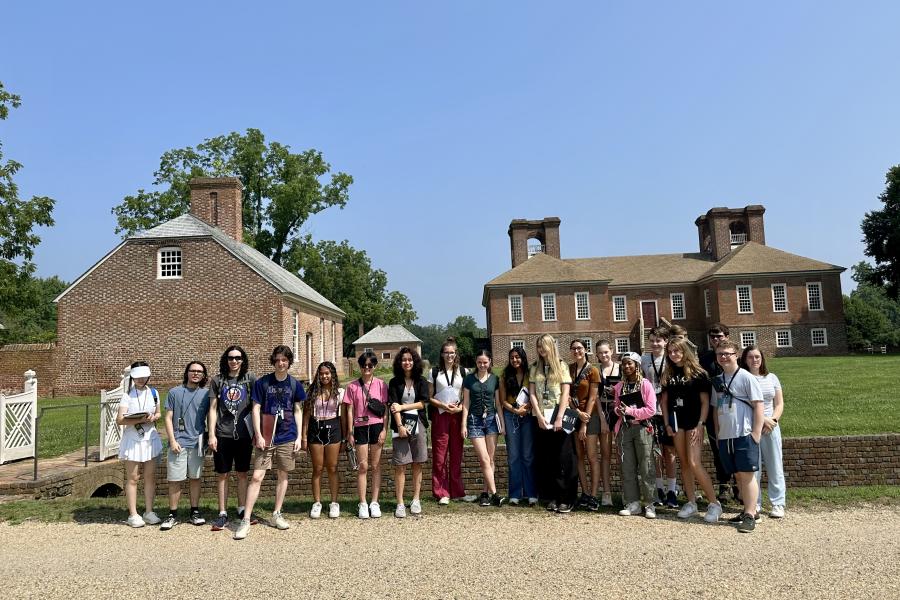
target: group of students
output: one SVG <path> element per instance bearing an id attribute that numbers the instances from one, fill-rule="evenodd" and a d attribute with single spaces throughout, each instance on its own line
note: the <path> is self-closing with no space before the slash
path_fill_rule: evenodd
<path id="1" fill-rule="evenodd" d="M 753 531 L 762 507 L 758 481 L 761 464 L 767 469 L 772 518 L 784 517 L 785 489 L 778 421 L 784 408 L 779 378 L 767 371 L 763 354 L 755 345 L 742 350 L 728 338 L 727 326 L 717 324 L 709 330 L 711 350 L 698 357 L 680 327 L 654 328 L 650 333 L 651 351 L 643 357 L 628 351 L 615 362 L 609 341 L 596 341 L 597 365 L 590 364 L 582 340 L 571 342 L 572 363 L 559 359 L 555 338 L 545 333 L 536 342 L 537 359 L 530 365 L 524 348 L 512 348 L 500 377 L 493 373 L 491 352 L 478 351 L 474 371 L 462 368 L 455 340 L 449 338 L 441 347 L 438 364 L 427 373 L 416 350 L 402 347 L 393 360 L 393 378 L 387 383 L 373 375 L 378 359 L 371 351 L 358 356 L 361 375 L 342 388 L 333 362 L 320 363 L 307 390 L 288 372 L 294 357 L 289 346 L 276 346 L 269 359 L 274 371 L 258 379 L 248 371 L 248 358 L 241 346 L 231 345 L 220 358 L 219 373 L 209 379 L 204 363 L 194 360 L 185 367 L 182 385 L 171 389 L 166 399 L 165 429 L 168 440 L 169 513 L 163 521 L 154 511 L 155 467 L 163 446 L 155 425 L 161 414 L 159 394 L 148 385 L 150 369 L 146 362 L 134 362 L 116 421 L 124 427 L 119 456 L 125 461 L 128 525 L 159 524 L 164 531 L 177 524 L 182 481 L 189 480 L 190 524 L 204 525 L 199 506 L 201 470 L 206 446 L 212 450 L 217 478 L 218 512 L 211 529 L 226 529 L 229 472 L 236 471 L 239 521 L 233 538 L 244 539 L 257 519 L 252 512 L 267 470 L 276 469 L 275 503 L 271 523 L 280 530 L 291 527 L 281 512 L 296 454 L 304 449 L 311 455 L 313 504 L 309 517 L 318 519 L 322 514 L 321 481 L 323 471 L 329 471 L 329 518 L 340 517 L 338 465 L 340 450 L 346 449 L 357 472 L 358 518 L 380 518 L 381 458 L 388 429 L 392 438 L 397 518 L 420 514 L 423 466 L 428 460 L 428 428 L 432 447 L 432 493 L 440 506 L 458 500 L 487 506 L 544 504 L 549 511 L 595 510 L 613 504 L 610 473 L 615 438 L 622 475 L 624 507 L 618 514 L 655 518 L 658 505 L 679 509 L 678 516 L 686 519 L 697 513 L 697 484 L 709 500 L 704 520 L 718 522 L 732 477 L 734 498 L 744 504 L 741 513 L 732 519 L 742 532 Z M 466 494 L 461 473 L 465 439 L 469 439 L 484 477 L 480 496 Z M 506 439 L 509 491 L 505 498 L 497 492 L 494 455 L 499 435 Z M 700 458 L 705 425 L 713 453 L 719 487 L 718 496 Z M 137 483 L 143 471 L 146 509 L 142 516 L 137 512 Z M 679 463 L 687 502 L 678 507 L 675 461 Z M 407 465 L 412 465 L 411 503 L 405 502 Z"/>

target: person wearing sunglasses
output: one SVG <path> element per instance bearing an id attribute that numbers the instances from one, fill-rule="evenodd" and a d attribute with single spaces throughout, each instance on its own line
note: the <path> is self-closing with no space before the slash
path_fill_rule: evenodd
<path id="1" fill-rule="evenodd" d="M 252 436 L 246 425 L 245 419 L 250 412 L 250 391 L 255 383 L 257 377 L 249 371 L 247 354 L 241 346 L 231 344 L 221 356 L 218 373 L 210 381 L 210 402 L 207 427 L 209 434 L 208 445 L 213 452 L 214 468 L 217 478 L 218 515 L 212 524 L 212 531 L 223 531 L 228 523 L 227 510 L 229 475 L 234 469 L 237 482 L 237 515 L 239 520 L 244 518 L 244 510 L 252 450 Z"/>
<path id="2" fill-rule="evenodd" d="M 359 499 L 358 514 L 359 519 L 377 518 L 381 517 L 379 497 L 382 478 L 381 461 L 385 438 L 384 421 L 388 396 L 388 389 L 384 381 L 374 376 L 374 370 L 378 362 L 375 354 L 369 350 L 361 354 L 357 360 L 361 370 L 361 376 L 348 384 L 343 397 L 343 402 L 347 408 L 347 418 L 350 425 L 348 440 L 351 446 L 355 446 L 358 460 L 357 485 Z M 371 501 L 367 503 L 367 477 L 371 472 Z"/>

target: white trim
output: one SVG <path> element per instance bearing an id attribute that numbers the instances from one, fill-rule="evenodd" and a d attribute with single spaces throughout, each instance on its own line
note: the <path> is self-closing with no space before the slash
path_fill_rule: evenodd
<path id="1" fill-rule="evenodd" d="M 524 340 L 520 340 L 516 339 L 517 340 L 510 340 L 510 349 L 518 347 L 519 348 L 523 349 L 525 348 L 525 344 Z"/>
<path id="2" fill-rule="evenodd" d="M 816 282 L 806 282 L 807 298 L 807 302 L 808 310 L 817 312 L 824 311 L 824 301 L 822 283 L 818 281 Z M 819 308 L 813 308 L 812 306 L 810 290 L 812 285 L 814 287 L 818 290 L 818 296 Z"/>
<path id="3" fill-rule="evenodd" d="M 576 320 L 591 320 L 590 309 L 590 294 L 586 290 L 581 292 L 574 292 L 575 306 L 575 316 Z M 587 315 L 586 317 L 579 317 L 579 303 L 578 301 L 579 295 L 583 295 L 585 300 L 585 308 Z"/>
<path id="4" fill-rule="evenodd" d="M 507 295 L 508 311 L 508 318 L 510 323 L 524 323 L 524 299 L 522 294 L 511 294 Z M 517 298 L 519 302 L 519 307 L 518 307 L 521 318 L 517 320 L 513 319 L 513 312 L 512 299 Z"/>
<path id="5" fill-rule="evenodd" d="M 779 313 L 782 312 L 789 312 L 788 307 L 787 283 L 772 283 L 771 286 L 772 300 L 772 304 L 773 312 Z M 777 304 L 776 292 L 776 288 L 779 288 L 783 290 L 783 295 L 784 309 L 778 309 Z"/>
<path id="6" fill-rule="evenodd" d="M 747 347 L 751 345 L 757 345 L 757 331 L 741 331 L 739 335 L 740 345 L 742 349 Z M 748 336 L 747 340 L 753 340 L 748 343 L 745 343 L 744 335 Z"/>
<path id="7" fill-rule="evenodd" d="M 183 278 L 183 268 L 184 264 L 183 255 L 183 249 L 179 246 L 164 246 L 157 248 L 156 254 L 157 280 L 179 280 Z M 177 261 L 173 260 L 166 265 L 173 267 L 177 264 L 177 275 L 163 275 L 163 254 L 170 254 L 173 258 L 177 255 Z"/>
<path id="8" fill-rule="evenodd" d="M 575 338 L 581 341 L 585 348 L 585 355 L 593 355 L 593 343 L 590 337 L 582 337 L 580 338 Z"/>
<path id="9" fill-rule="evenodd" d="M 299 344 L 300 340 L 299 331 L 299 312 L 294 309 L 292 310 L 293 316 L 292 322 L 293 332 L 292 338 L 293 346 L 293 351 L 296 353 L 294 354 L 299 356 Z"/>
<path id="10" fill-rule="evenodd" d="M 613 341 L 615 348 L 615 353 L 620 356 L 622 353 L 630 351 L 630 337 L 616 337 Z M 624 342 L 624 349 L 620 349 L 620 341 Z"/>
<path id="11" fill-rule="evenodd" d="M 611 298 L 612 302 L 611 302 L 613 314 L 613 322 L 624 322 L 628 321 L 627 308 L 627 296 L 623 295 L 616 295 Z M 623 318 L 617 318 L 617 308 L 616 304 L 618 299 L 621 299 L 622 303 Z M 658 319 L 658 312 L 657 317 Z"/>
<path id="12" fill-rule="evenodd" d="M 811 345 L 814 347 L 824 347 L 828 346 L 827 329 L 825 328 L 812 328 L 810 331 L 810 335 Z M 822 332 L 823 343 L 816 343 L 814 337 L 817 332 Z"/>
<path id="13" fill-rule="evenodd" d="M 780 330 L 775 330 L 775 342 L 776 348 L 789 348 L 793 347 L 792 340 L 792 333 L 790 329 L 784 329 Z M 779 333 L 787 333 L 787 344 L 779 344 Z"/>
<path id="14" fill-rule="evenodd" d="M 541 302 L 542 322 L 553 322 L 557 321 L 556 293 L 541 293 Z M 548 310 L 553 312 L 551 318 L 548 318 Z M 549 305 L 544 301 L 551 300 L 551 304 Z"/>
<path id="15" fill-rule="evenodd" d="M 740 284 L 736 286 L 737 314 L 753 314 L 752 285 L 746 284 Z M 747 299 L 749 303 L 749 310 L 741 310 L 741 292 L 742 288 L 745 288 L 747 292 Z"/>
<path id="16" fill-rule="evenodd" d="M 674 292 L 670 294 L 670 309 L 671 307 L 672 320 L 686 320 L 686 301 L 684 292 Z M 675 311 L 675 301 L 676 297 L 680 297 L 681 303 L 681 317 L 676 316 Z"/>
<path id="17" fill-rule="evenodd" d="M 711 309 L 710 292 L 710 288 L 706 288 L 704 291 L 704 301 L 705 315 L 707 318 L 711 317 Z"/>

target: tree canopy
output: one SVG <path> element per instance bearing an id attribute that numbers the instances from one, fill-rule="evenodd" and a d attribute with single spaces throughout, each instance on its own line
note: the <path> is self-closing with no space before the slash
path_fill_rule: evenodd
<path id="1" fill-rule="evenodd" d="M 477 340 L 487 335 L 486 329 L 478 326 L 476 321 L 472 316 L 460 315 L 453 321 L 444 325 L 433 324 L 424 326 L 413 324 L 408 329 L 423 341 L 422 353 L 424 358 L 428 359 L 432 366 L 436 366 L 440 349 L 444 341 L 449 337 L 454 337 L 457 341 L 457 348 L 462 364 L 474 367 L 474 358 L 478 349 Z"/>
<path id="2" fill-rule="evenodd" d="M 900 165 L 895 165 L 889 169 L 886 175 L 886 188 L 878 198 L 885 206 L 881 209 L 867 212 L 861 223 L 866 255 L 874 259 L 875 265 L 865 272 L 866 283 L 884 288 L 889 296 L 896 300 L 900 299 Z"/>

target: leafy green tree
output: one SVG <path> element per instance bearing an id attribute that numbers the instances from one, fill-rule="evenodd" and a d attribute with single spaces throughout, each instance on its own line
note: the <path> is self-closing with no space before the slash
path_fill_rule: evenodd
<path id="1" fill-rule="evenodd" d="M 57 329 L 57 306 L 53 301 L 69 284 L 54 276 L 49 278 L 22 277 L 15 287 L 11 289 L 11 295 L 7 297 L 7 302 L 0 309 L 0 320 L 5 328 L 0 331 L 0 344 L 19 343 L 34 343 L 49 342 L 56 339 Z"/>
<path id="2" fill-rule="evenodd" d="M 861 224 L 865 246 L 865 254 L 873 258 L 876 264 L 865 272 L 866 281 L 872 285 L 884 287 L 891 298 L 900 300 L 900 165 L 895 165 L 889 169 L 886 175 L 886 188 L 878 198 L 885 206 L 881 209 L 867 212 Z"/>
<path id="3" fill-rule="evenodd" d="M 412 324 L 409 330 L 423 340 L 423 356 L 429 360 L 433 366 L 438 364 L 438 356 L 440 348 L 447 337 L 455 337 L 457 342 L 457 350 L 464 365 L 473 366 L 475 353 L 477 352 L 477 339 L 486 337 L 487 333 L 485 328 L 480 328 L 472 316 L 460 315 L 453 321 L 443 326 L 439 325 L 427 325 L 423 326 Z"/>

